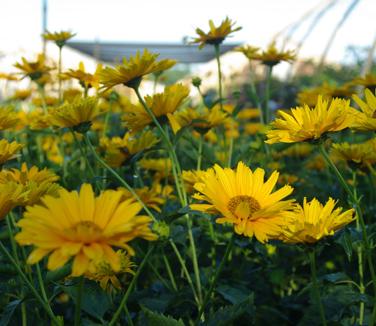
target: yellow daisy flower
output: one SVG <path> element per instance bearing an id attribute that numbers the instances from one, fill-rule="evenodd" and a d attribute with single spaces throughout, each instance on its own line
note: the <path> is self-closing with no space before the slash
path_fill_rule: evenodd
<path id="1" fill-rule="evenodd" d="M 260 110 L 257 108 L 242 108 L 237 115 L 237 118 L 240 120 L 249 120 L 258 119 L 260 115 Z"/>
<path id="2" fill-rule="evenodd" d="M 18 114 L 12 106 L 7 106 L 9 107 L 0 107 L 0 131 L 3 131 L 15 127 L 16 125 L 19 121 Z"/>
<path id="3" fill-rule="evenodd" d="M 357 144 L 350 144 L 346 142 L 338 144 L 333 144 L 333 156 L 336 156 L 337 159 L 345 161 L 355 168 L 360 167 L 366 167 L 372 165 L 376 163 L 376 151 L 375 140 L 372 140 L 372 142 L 368 142 Z"/>
<path id="4" fill-rule="evenodd" d="M 77 70 L 71 69 L 70 69 L 66 72 L 62 74 L 63 77 L 77 79 L 82 87 L 85 89 L 89 89 L 93 87 L 97 89 L 99 88 L 99 75 L 102 70 L 102 65 L 98 63 L 96 70 L 94 74 L 91 74 L 85 71 L 85 67 L 83 62 L 80 62 Z"/>
<path id="5" fill-rule="evenodd" d="M 202 178 L 206 175 L 206 171 L 202 170 L 183 170 L 182 173 L 182 177 L 187 193 L 193 193 L 194 191 L 194 185 L 199 182 L 200 182 Z"/>
<path id="6" fill-rule="evenodd" d="M 199 193 L 195 194 L 193 198 L 207 202 L 200 204 L 192 204 L 191 209 L 222 215 L 215 221 L 219 224 L 226 223 L 234 224 L 234 229 L 237 234 L 244 235 L 251 238 L 254 235 L 260 242 L 264 242 L 270 239 L 276 238 L 281 232 L 281 226 L 285 223 L 284 212 L 292 208 L 292 200 L 280 201 L 292 193 L 293 188 L 287 185 L 272 193 L 278 179 L 279 173 L 275 170 L 268 180 L 264 182 L 265 171 L 258 167 L 253 173 L 243 162 L 239 162 L 235 171 L 226 167 L 225 170 L 216 164 L 213 169 L 207 171 L 205 176 L 194 186 Z"/>
<path id="7" fill-rule="evenodd" d="M 354 79 L 351 83 L 353 85 L 359 85 L 369 89 L 376 90 L 376 75 L 374 74 L 368 74 L 364 77 L 359 77 Z"/>
<path id="8" fill-rule="evenodd" d="M 167 86 L 163 93 L 158 93 L 151 96 L 146 96 L 145 101 L 148 106 L 153 112 L 157 119 L 162 123 L 170 119 L 171 124 L 174 125 L 174 120 L 171 122 L 172 114 L 179 108 L 182 103 L 189 95 L 189 88 L 181 84 L 174 84 L 176 85 Z M 141 130 L 146 126 L 153 123 L 152 119 L 141 104 L 136 105 L 129 103 L 124 107 L 124 115 L 123 119 L 127 128 L 134 132 Z"/>
<path id="9" fill-rule="evenodd" d="M 202 30 L 200 28 L 196 28 L 196 32 L 198 35 L 198 37 L 193 39 L 191 43 L 193 44 L 198 43 L 201 50 L 206 44 L 217 45 L 221 44 L 224 40 L 227 37 L 231 34 L 241 29 L 241 27 L 233 27 L 237 23 L 226 17 L 221 23 L 218 27 L 215 26 L 213 21 L 209 19 L 210 32 L 206 33 Z"/>
<path id="10" fill-rule="evenodd" d="M 39 54 L 37 58 L 37 61 L 31 62 L 32 61 L 28 61 L 23 57 L 21 58 L 22 62 L 23 63 L 18 63 L 14 64 L 15 67 L 19 69 L 23 72 L 24 76 L 23 78 L 28 77 L 32 80 L 36 82 L 44 81 L 43 80 L 48 72 L 53 69 L 52 67 L 48 67 L 46 64 L 46 60 L 44 55 L 43 54 Z"/>
<path id="11" fill-rule="evenodd" d="M 354 120 L 350 106 L 350 101 L 341 99 L 334 99 L 330 102 L 322 100 L 320 96 L 315 107 L 311 109 L 308 105 L 291 109 L 291 115 L 280 110 L 279 111 L 280 118 L 275 119 L 271 124 L 273 129 L 267 132 L 268 140 L 265 142 L 271 144 L 282 142 L 289 143 L 313 140 L 317 140 L 326 133 L 339 131 L 350 127 Z"/>
<path id="12" fill-rule="evenodd" d="M 24 202 L 27 195 L 23 187 L 13 182 L 10 182 L 3 184 L 0 183 L 0 220 L 5 218 L 8 213 L 15 207 L 19 205 Z"/>
<path id="13" fill-rule="evenodd" d="M 99 73 L 100 82 L 104 90 L 107 90 L 117 85 L 121 85 L 122 84 L 131 88 L 138 88 L 143 76 L 156 72 L 163 71 L 168 69 L 175 65 L 176 61 L 169 59 L 164 59 L 158 62 L 156 60 L 159 54 L 152 54 L 146 48 L 142 54 L 138 51 L 136 55 L 129 58 L 129 60 L 123 57 L 123 64 L 118 65 L 114 68 L 106 67 Z"/>
<path id="14" fill-rule="evenodd" d="M 10 143 L 5 139 L 1 139 L 0 142 L 0 166 L 5 163 L 5 162 L 13 159 L 17 157 L 18 153 L 23 146 L 23 145 L 18 143 L 14 141 Z"/>
<path id="15" fill-rule="evenodd" d="M 253 59 L 261 61 L 264 64 L 268 66 L 273 66 L 278 64 L 282 61 L 291 62 L 295 60 L 296 56 L 294 52 L 295 51 L 290 50 L 284 51 L 279 51 L 276 47 L 276 43 L 272 42 L 265 51 L 264 51 L 260 54 L 255 53 L 252 58 L 250 55 L 249 59 Z"/>
<path id="16" fill-rule="evenodd" d="M 253 60 L 259 53 L 259 49 L 260 50 L 258 47 L 254 47 L 250 45 L 245 45 L 243 46 L 242 46 L 235 48 L 235 51 L 243 53 L 249 60 Z"/>
<path id="17" fill-rule="evenodd" d="M 62 48 L 66 43 L 69 39 L 73 38 L 76 34 L 73 33 L 68 31 L 53 32 L 53 33 L 47 31 L 46 33 L 42 34 L 43 38 L 46 40 L 53 41 L 58 47 Z"/>
<path id="18" fill-rule="evenodd" d="M 0 171 L 0 184 L 6 184 L 10 182 L 15 183 L 23 187 L 23 191 L 28 194 L 23 203 L 20 203 L 21 206 L 32 205 L 39 202 L 41 198 L 45 195 L 50 195 L 55 196 L 57 193 L 60 187 L 56 182 L 59 178 L 56 174 L 49 170 L 45 168 L 43 170 L 39 170 L 38 167 L 34 166 L 28 169 L 26 163 L 23 163 L 21 169 L 17 169 L 5 170 Z"/>
<path id="19" fill-rule="evenodd" d="M 170 159 L 169 158 L 149 159 L 144 158 L 138 162 L 141 168 L 155 172 L 154 177 L 155 180 L 159 180 L 167 178 L 171 175 L 172 167 L 172 163 Z"/>
<path id="20" fill-rule="evenodd" d="M 365 102 L 358 97 L 357 95 L 353 95 L 353 100 L 357 103 L 362 112 L 354 110 L 355 116 L 355 120 L 352 126 L 353 129 L 364 131 L 376 131 L 376 97 L 368 88 L 364 92 L 365 98 Z"/>
<path id="21" fill-rule="evenodd" d="M 75 191 L 60 190 L 57 198 L 46 196 L 42 199 L 42 205 L 28 206 L 22 219 L 18 222 L 21 232 L 16 235 L 15 239 L 21 245 L 33 245 L 34 249 L 29 256 L 27 261 L 30 265 L 36 263 L 49 254 L 47 269 L 54 270 L 65 265 L 73 257 L 72 276 L 80 276 L 89 271 L 90 264 L 99 261 L 106 261 L 114 271 L 119 271 L 121 267 L 121 260 L 112 247 L 115 246 L 126 250 L 131 254 L 135 253 L 128 243 L 135 238 L 139 237 L 149 240 L 155 240 L 156 237 L 149 228 L 151 220 L 148 216 L 137 216 L 142 206 L 132 200 L 121 201 L 121 192 L 110 190 L 106 190 L 96 198 L 91 185 L 83 184 L 79 193 Z"/>
<path id="22" fill-rule="evenodd" d="M 63 128 L 65 127 L 72 128 L 76 131 L 82 133 L 86 132 L 90 127 L 94 119 L 98 116 L 104 113 L 98 106 L 97 98 L 93 97 L 89 97 L 85 98 L 76 98 L 73 102 L 64 104 L 57 108 L 50 109 L 48 113 L 49 113 L 49 118 L 52 124 L 59 127 Z"/>
<path id="23" fill-rule="evenodd" d="M 304 199 L 303 206 L 297 205 L 294 211 L 286 213 L 287 218 L 289 222 L 286 224 L 281 237 L 281 240 L 288 243 L 305 243 L 312 244 L 329 235 L 334 235 L 335 232 L 354 220 L 354 210 L 350 209 L 343 212 L 341 207 L 334 209 L 337 202 L 330 197 L 324 206 L 314 197 L 309 203 L 305 197 Z"/>

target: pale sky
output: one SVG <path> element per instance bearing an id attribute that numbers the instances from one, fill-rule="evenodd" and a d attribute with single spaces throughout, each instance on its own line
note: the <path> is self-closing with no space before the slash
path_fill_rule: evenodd
<path id="1" fill-rule="evenodd" d="M 180 42 L 184 36 L 194 36 L 196 27 L 208 30 L 208 20 L 213 19 L 216 24 L 228 16 L 244 28 L 235 34 L 229 41 L 248 43 L 257 46 L 265 46 L 275 34 L 288 25 L 298 20 L 310 9 L 324 1 L 320 0 L 189 0 L 182 1 L 174 0 L 48 0 L 48 27 L 49 31 L 70 30 L 77 33 L 76 40 L 132 42 L 136 41 L 163 42 Z M 0 33 L 0 52 L 6 53 L 19 51 L 20 48 L 26 51 L 36 48 L 41 32 L 41 8 L 42 0 L 1 0 Z M 339 33 L 328 57 L 336 61 L 344 59 L 346 45 L 370 46 L 376 34 L 376 0 L 361 0 Z M 325 15 L 320 24 L 313 32 L 301 52 L 301 57 L 318 56 L 322 53 L 331 32 L 352 0 L 337 0 L 338 4 Z M 312 20 L 308 20 L 293 36 L 293 41 L 298 42 Z M 295 43 L 291 43 L 287 48 L 293 48 Z"/>

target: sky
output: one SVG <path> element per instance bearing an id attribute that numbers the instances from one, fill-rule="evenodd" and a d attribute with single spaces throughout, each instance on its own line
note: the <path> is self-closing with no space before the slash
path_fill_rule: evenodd
<path id="1" fill-rule="evenodd" d="M 245 43 L 264 47 L 270 42 L 271 38 L 290 24 L 297 21 L 310 9 L 326 1 L 318 0 L 188 0 L 182 1 L 174 0 L 48 0 L 48 27 L 49 31 L 70 30 L 78 34 L 74 40 L 133 42 L 181 42 L 184 36 L 194 37 L 196 26 L 207 31 L 209 18 L 217 24 L 227 16 L 236 21 L 243 29 L 235 34 L 229 41 Z M 0 53 L 30 53 L 40 46 L 42 0 L 1 0 L 0 29 Z M 347 45 L 370 46 L 376 35 L 376 0 L 361 0 L 340 31 L 329 54 L 329 59 L 335 61 L 345 59 Z M 313 31 L 301 52 L 302 57 L 320 56 L 333 29 L 352 0 L 337 0 L 337 4 L 324 16 L 319 26 Z M 307 20 L 292 36 L 292 40 L 286 48 L 294 48 L 307 29 L 311 20 Z"/>

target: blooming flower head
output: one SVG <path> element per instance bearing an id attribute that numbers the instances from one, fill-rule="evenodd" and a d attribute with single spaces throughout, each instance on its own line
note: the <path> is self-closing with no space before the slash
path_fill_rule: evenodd
<path id="1" fill-rule="evenodd" d="M 187 193 L 193 193 L 194 191 L 194 185 L 202 180 L 200 179 L 206 175 L 206 171 L 202 170 L 183 170 L 182 173 L 182 178 L 184 182 L 184 185 L 186 189 Z"/>
<path id="2" fill-rule="evenodd" d="M 53 69 L 53 68 L 46 65 L 46 60 L 44 55 L 43 54 L 39 54 L 36 61 L 32 62 L 33 61 L 28 61 L 23 57 L 21 58 L 22 62 L 23 63 L 18 63 L 14 64 L 14 66 L 22 71 L 24 75 L 24 77 L 28 77 L 32 80 L 38 83 L 42 82 L 43 84 L 44 82 L 43 78 L 47 75 L 49 71 Z"/>
<path id="3" fill-rule="evenodd" d="M 99 89 L 99 73 L 100 73 L 102 69 L 102 65 L 98 63 L 95 73 L 93 74 L 86 72 L 85 67 L 83 62 L 80 62 L 77 70 L 71 69 L 61 75 L 64 77 L 72 78 L 78 80 L 81 86 L 85 89 L 89 89 L 93 87 L 97 89 L 98 87 Z"/>
<path id="4" fill-rule="evenodd" d="M 141 168 L 154 172 L 154 178 L 156 181 L 167 178 L 170 176 L 172 169 L 172 163 L 170 159 L 169 158 L 165 158 L 151 159 L 144 158 L 138 162 Z"/>
<path id="5" fill-rule="evenodd" d="M 139 134 L 126 133 L 123 137 L 103 138 L 100 139 L 100 144 L 101 148 L 105 151 L 105 159 L 108 164 L 113 167 L 117 167 L 121 166 L 129 159 L 136 154 L 141 152 L 154 146 L 159 141 L 157 137 L 150 131 L 146 131 Z"/>
<path id="6" fill-rule="evenodd" d="M 161 124 L 171 119 L 172 114 L 177 110 L 189 94 L 189 89 L 185 86 L 181 84 L 174 84 L 176 85 L 167 86 L 163 93 L 158 93 L 151 96 L 146 96 L 145 101 L 148 106 L 153 112 Z M 124 115 L 123 119 L 127 128 L 134 132 L 141 130 L 146 126 L 154 122 L 141 104 L 136 105 L 129 103 L 124 107 Z"/>
<path id="7" fill-rule="evenodd" d="M 5 139 L 1 139 L 0 142 L 0 166 L 5 163 L 5 162 L 13 159 L 17 157 L 17 154 L 23 146 L 23 145 L 18 143 L 14 141 L 10 143 Z"/>
<path id="8" fill-rule="evenodd" d="M 260 50 L 258 47 L 254 47 L 250 45 L 246 45 L 242 46 L 235 48 L 235 51 L 243 53 L 249 60 L 251 60 L 255 59 L 255 55 L 256 57 L 259 53 L 259 49 Z"/>
<path id="9" fill-rule="evenodd" d="M 357 103 L 362 112 L 354 110 L 355 116 L 355 120 L 352 126 L 353 129 L 364 131 L 376 131 L 376 97 L 368 88 L 364 92 L 365 97 L 365 101 L 361 100 L 357 95 L 353 95 L 353 100 Z"/>
<path id="10" fill-rule="evenodd" d="M 191 43 L 195 44 L 195 43 L 199 44 L 199 49 L 203 48 L 206 44 L 217 45 L 221 44 L 224 40 L 227 37 L 231 34 L 241 29 L 241 27 L 233 27 L 237 23 L 226 17 L 221 23 L 218 27 L 215 26 L 213 21 L 209 19 L 209 24 L 210 28 L 209 32 L 206 33 L 198 27 L 196 30 L 197 35 L 198 33 L 198 37 L 194 38 Z"/>
<path id="11" fill-rule="evenodd" d="M 216 222 L 221 224 L 226 223 L 234 224 L 235 233 L 249 237 L 255 236 L 260 242 L 264 242 L 279 235 L 281 231 L 281 226 L 285 223 L 284 212 L 292 208 L 292 200 L 283 201 L 281 200 L 292 193 L 293 188 L 287 185 L 272 193 L 278 179 L 279 173 L 274 171 L 268 180 L 264 182 L 265 171 L 258 167 L 253 173 L 244 163 L 239 162 L 236 169 L 222 168 L 216 164 L 213 169 L 207 171 L 205 176 L 201 177 L 201 181 L 196 183 L 194 188 L 199 192 L 192 197 L 208 203 L 192 204 L 191 208 L 197 210 L 214 214 L 220 214 L 221 217 L 217 218 Z"/>
<path id="12" fill-rule="evenodd" d="M 290 50 L 284 51 L 279 51 L 276 46 L 275 42 L 272 42 L 265 51 L 264 51 L 260 54 L 255 53 L 253 56 L 253 59 L 261 61 L 264 65 L 271 66 L 277 65 L 278 64 L 282 61 L 290 62 L 294 60 L 295 60 L 296 56 L 294 52 L 295 51 Z"/>
<path id="13" fill-rule="evenodd" d="M 152 54 L 146 48 L 142 54 L 138 51 L 135 56 L 131 56 L 128 61 L 125 57 L 123 60 L 123 64 L 118 65 L 114 68 L 106 67 L 99 73 L 100 82 L 104 90 L 107 90 L 117 85 L 124 85 L 133 88 L 138 88 L 139 85 L 143 76 L 156 72 L 164 71 L 172 67 L 177 61 L 169 59 L 164 59 L 157 62 L 156 60 L 159 54 Z"/>
<path id="14" fill-rule="evenodd" d="M 0 131 L 3 131 L 14 127 L 19 121 L 18 115 L 13 106 L 0 107 Z"/>
<path id="15" fill-rule="evenodd" d="M 73 38 L 76 34 L 73 33 L 68 31 L 52 32 L 47 32 L 43 34 L 42 35 L 45 40 L 54 41 L 56 45 L 60 48 L 62 48 L 66 43 L 69 39 Z"/>
<path id="16" fill-rule="evenodd" d="M 52 196 L 56 195 L 60 187 L 56 182 L 59 178 L 56 174 L 51 171 L 47 169 L 39 170 L 35 165 L 28 170 L 26 163 L 22 163 L 21 169 L 17 169 L 5 170 L 0 171 L 0 184 L 5 184 L 11 182 L 15 183 L 23 187 L 23 191 L 28 194 L 25 198 L 24 202 L 18 204 L 23 206 L 32 205 L 39 202 L 42 197 L 47 194 Z"/>
<path id="17" fill-rule="evenodd" d="M 122 285 L 119 279 L 123 279 L 128 274 L 135 275 L 133 269 L 135 265 L 131 260 L 130 256 L 126 251 L 122 250 L 117 250 L 115 254 L 119 257 L 120 263 L 120 267 L 118 271 L 113 270 L 110 264 L 105 260 L 101 260 L 90 265 L 89 271 L 85 273 L 85 277 L 99 283 L 103 290 L 110 292 L 114 290 L 121 290 Z"/>
<path id="18" fill-rule="evenodd" d="M 73 257 L 72 276 L 79 276 L 89 271 L 91 263 L 106 261 L 114 271 L 119 271 L 121 267 L 121 260 L 112 247 L 124 248 L 130 255 L 135 253 L 128 243 L 135 238 L 139 237 L 149 240 L 155 240 L 156 236 L 149 230 L 150 217 L 137 215 L 141 209 L 141 205 L 131 200 L 121 201 L 121 192 L 110 190 L 103 191 L 97 198 L 90 184 L 83 184 L 79 193 L 75 191 L 70 192 L 64 189 L 59 190 L 58 197 L 46 196 L 42 199 L 42 204 L 27 207 L 23 217 L 18 224 L 22 231 L 16 235 L 16 241 L 21 245 L 33 245 L 34 249 L 29 256 L 27 262 L 31 264 L 36 263 L 49 254 L 47 267 L 50 271 L 62 267 Z"/>
<path id="19" fill-rule="evenodd" d="M 351 114 L 350 102 L 348 100 L 338 99 L 334 99 L 330 102 L 322 100 L 321 96 L 320 96 L 315 107 L 311 108 L 307 105 L 293 109 L 291 109 L 291 114 L 281 111 L 279 111 L 280 118 L 275 119 L 271 124 L 273 129 L 267 132 L 268 140 L 265 142 L 271 144 L 282 142 L 289 143 L 313 140 L 317 140 L 326 133 L 339 131 L 347 128 L 353 123 L 353 117 Z"/>
<path id="20" fill-rule="evenodd" d="M 64 104 L 57 108 L 53 108 L 49 110 L 50 121 L 54 125 L 62 128 L 66 127 L 71 128 L 78 132 L 86 132 L 90 127 L 92 122 L 95 118 L 103 113 L 98 106 L 97 99 L 94 97 L 89 97 L 87 98 L 76 98 L 73 102 Z"/>
<path id="21" fill-rule="evenodd" d="M 342 212 L 343 208 L 339 207 L 335 209 L 336 201 L 331 198 L 323 205 L 315 198 L 308 202 L 306 198 L 304 198 L 303 206 L 297 205 L 294 211 L 286 213 L 288 222 L 285 226 L 281 239 L 283 241 L 289 243 L 305 243 L 312 244 L 329 235 L 333 235 L 338 230 L 353 221 L 354 210 L 352 209 Z"/>
<path id="22" fill-rule="evenodd" d="M 24 203 L 27 192 L 25 192 L 23 187 L 14 182 L 8 182 L 4 184 L 0 183 L 0 220 L 6 217 L 7 214 L 15 207 L 23 203 Z"/>
<path id="23" fill-rule="evenodd" d="M 359 85 L 372 90 L 375 91 L 376 91 L 376 75 L 374 74 L 368 74 L 364 77 L 359 77 L 354 79 L 351 83 L 353 85 Z"/>

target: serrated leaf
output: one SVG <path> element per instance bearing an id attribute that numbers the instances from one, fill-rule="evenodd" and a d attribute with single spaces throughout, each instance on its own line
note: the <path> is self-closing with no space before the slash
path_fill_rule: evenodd
<path id="1" fill-rule="evenodd" d="M 162 326 L 160 325 L 167 326 L 184 326 L 184 324 L 182 320 L 181 319 L 177 320 L 170 316 L 166 316 L 162 314 L 154 312 L 144 307 L 142 307 L 142 309 L 145 315 L 146 323 L 147 321 L 147 326 Z"/>

